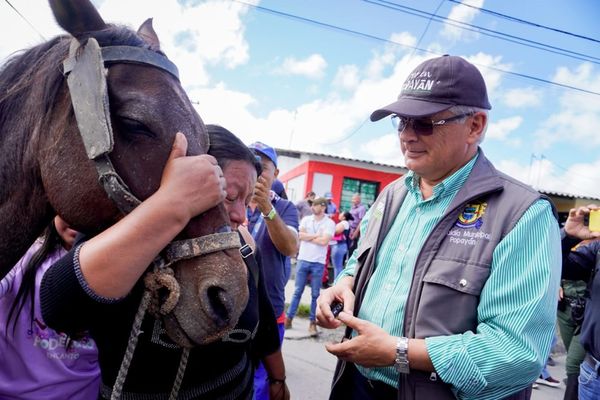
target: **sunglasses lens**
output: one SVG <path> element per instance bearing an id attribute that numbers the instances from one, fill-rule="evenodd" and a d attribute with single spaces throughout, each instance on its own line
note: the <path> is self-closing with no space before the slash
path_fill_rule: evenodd
<path id="1" fill-rule="evenodd" d="M 415 133 L 419 135 L 428 136 L 432 134 L 433 132 L 433 126 L 431 122 L 432 121 L 422 120 L 413 120 L 412 124 L 414 129 Z"/>
<path id="2" fill-rule="evenodd" d="M 406 128 L 407 119 L 403 117 L 401 117 L 397 115 L 393 115 L 391 119 L 392 123 L 393 126 L 396 131 L 401 132 Z"/>

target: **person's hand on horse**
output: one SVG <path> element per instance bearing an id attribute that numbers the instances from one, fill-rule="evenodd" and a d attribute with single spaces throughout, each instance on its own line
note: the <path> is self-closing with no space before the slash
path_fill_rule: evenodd
<path id="1" fill-rule="evenodd" d="M 564 227 L 565 233 L 569 236 L 584 240 L 588 239 L 599 238 L 600 236 L 600 232 L 596 232 L 590 231 L 588 226 L 585 225 L 584 221 L 585 217 L 589 215 L 590 211 L 596 210 L 600 209 L 597 205 L 591 204 L 589 205 L 571 209 Z"/>
<path id="2" fill-rule="evenodd" d="M 270 212 L 273 207 L 271 203 L 270 196 L 270 187 L 266 179 L 262 175 L 258 177 L 255 185 L 253 194 L 252 201 L 256 202 L 257 206 L 261 212 L 266 215 Z"/>
<path id="3" fill-rule="evenodd" d="M 322 290 L 318 299 L 317 300 L 316 319 L 318 325 L 325 328 L 332 329 L 339 327 L 342 323 L 337 319 L 334 316 L 331 310 L 331 305 L 335 302 L 341 302 L 344 306 L 344 311 L 352 316 L 355 296 L 352 290 L 352 285 L 353 279 L 350 277 L 344 277 L 333 286 L 325 290 Z"/>
<path id="4" fill-rule="evenodd" d="M 172 150 L 163 172 L 159 192 L 168 197 L 171 207 L 176 210 L 180 210 L 188 220 L 214 207 L 225 200 L 226 194 L 226 183 L 222 171 L 215 158 L 209 155 L 186 156 L 187 146 L 187 140 L 182 133 L 177 133 L 174 141 Z"/>

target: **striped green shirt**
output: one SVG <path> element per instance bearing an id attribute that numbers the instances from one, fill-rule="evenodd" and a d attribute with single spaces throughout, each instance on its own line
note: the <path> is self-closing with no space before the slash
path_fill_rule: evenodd
<path id="1" fill-rule="evenodd" d="M 560 233 L 548 201 L 539 200 L 527 210 L 511 232 L 501 241 L 494 251 L 490 275 L 480 297 L 477 332 L 426 338 L 427 349 L 436 371 L 443 381 L 452 385 L 458 398 L 483 400 L 500 399 L 531 384 L 539 374 L 549 351 L 554 329 L 560 274 Z M 376 258 L 376 269 L 369 282 L 358 317 L 372 322 L 394 336 L 402 336 L 405 307 L 417 256 L 425 241 L 467 178 L 476 160 L 476 155 L 469 163 L 434 187 L 432 196 L 423 201 L 416 175 L 411 171 L 405 177 L 408 193 L 388 233 L 382 243 Z M 382 381 L 393 386 L 398 385 L 398 374 L 393 367 L 365 368 L 358 366 L 360 372 L 368 378 Z M 356 251 L 339 277 L 355 275 Z M 361 221 L 361 231 L 366 231 L 370 212 Z"/>

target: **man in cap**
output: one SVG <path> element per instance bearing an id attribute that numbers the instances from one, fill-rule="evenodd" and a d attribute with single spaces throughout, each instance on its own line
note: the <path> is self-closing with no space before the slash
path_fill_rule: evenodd
<path id="1" fill-rule="evenodd" d="M 293 319 L 295 315 L 309 275 L 311 275 L 311 298 L 309 334 L 315 337 L 318 333 L 316 326 L 316 307 L 321 285 L 320 279 L 325 265 L 329 243 L 335 233 L 335 223 L 326 214 L 327 200 L 321 197 L 314 200 L 312 204 L 313 214 L 303 218 L 300 223 L 299 234 L 300 244 L 297 259 L 295 285 L 295 290 L 286 315 L 285 324 L 286 329 L 291 328 Z"/>
<path id="2" fill-rule="evenodd" d="M 333 196 L 331 192 L 325 192 L 324 197 L 327 201 L 327 207 L 325 212 L 329 217 L 333 217 L 337 212 L 337 206 L 333 200 Z"/>
<path id="3" fill-rule="evenodd" d="M 375 121 L 390 115 L 397 121 L 401 148 L 409 173 L 385 188 L 362 220 L 358 247 L 333 287 L 323 292 L 319 299 L 318 322 L 322 327 L 333 328 L 346 324 L 348 340 L 326 346 L 328 351 L 339 357 L 331 398 L 447 400 L 454 399 L 527 399 L 548 355 L 554 332 L 560 273 L 560 233 L 551 203 L 536 191 L 494 169 L 479 147 L 487 125 L 490 106 L 483 77 L 476 67 L 459 57 L 444 56 L 424 61 L 407 78 L 397 101 L 372 113 L 371 120 Z M 333 302 L 343 302 L 343 310 L 336 320 L 329 308 Z"/>
<path id="4" fill-rule="evenodd" d="M 284 312 L 285 294 L 285 286 L 289 277 L 289 257 L 296 254 L 298 246 L 298 217 L 295 205 L 291 202 L 282 198 L 271 189 L 279 172 L 277 168 L 277 154 L 273 148 L 261 142 L 255 142 L 249 146 L 260 158 L 262 166 L 262 173 L 257 180 L 252 199 L 247 210 L 248 228 L 252 235 L 260 252 L 266 288 L 275 312 L 279 328 L 280 340 L 283 341 L 285 316 Z M 268 399 L 269 393 L 268 385 L 271 381 L 261 363 L 256 369 L 255 380 L 255 400 Z"/>

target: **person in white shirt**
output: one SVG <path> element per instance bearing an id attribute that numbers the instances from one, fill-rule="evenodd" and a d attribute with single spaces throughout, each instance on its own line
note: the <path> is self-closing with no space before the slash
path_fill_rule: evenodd
<path id="1" fill-rule="evenodd" d="M 306 216 L 300 221 L 299 234 L 300 244 L 297 259 L 295 285 L 295 291 L 286 315 L 285 324 L 285 328 L 288 329 L 292 327 L 292 320 L 295 315 L 309 275 L 311 275 L 311 300 L 309 333 L 314 336 L 318 334 L 316 326 L 316 301 L 320 294 L 321 280 L 326 261 L 328 245 L 335 232 L 335 222 L 325 214 L 327 203 L 327 199 L 321 197 L 314 200 L 312 206 L 313 215 Z"/>

